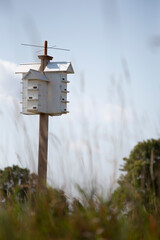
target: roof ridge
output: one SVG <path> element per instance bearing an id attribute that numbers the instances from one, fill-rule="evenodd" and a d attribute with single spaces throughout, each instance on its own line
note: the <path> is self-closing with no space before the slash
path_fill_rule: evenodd
<path id="1" fill-rule="evenodd" d="M 34 65 L 38 64 L 42 64 L 39 62 L 36 63 L 36 62 L 32 63 L 22 63 L 18 65 L 33 65 L 36 64 Z"/>

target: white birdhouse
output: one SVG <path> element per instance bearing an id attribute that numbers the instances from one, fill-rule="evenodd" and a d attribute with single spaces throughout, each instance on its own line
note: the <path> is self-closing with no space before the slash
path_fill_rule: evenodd
<path id="1" fill-rule="evenodd" d="M 67 79 L 67 74 L 74 73 L 71 63 L 67 62 L 48 62 L 47 66 L 45 67 L 43 72 L 40 71 L 41 63 L 23 64 L 19 65 L 17 69 L 16 73 L 21 73 L 23 77 L 22 78 L 22 113 L 27 115 L 42 114 L 40 113 L 54 116 L 68 113 L 67 108 L 67 93 L 68 93 L 67 89 L 67 85 L 69 82 Z"/>

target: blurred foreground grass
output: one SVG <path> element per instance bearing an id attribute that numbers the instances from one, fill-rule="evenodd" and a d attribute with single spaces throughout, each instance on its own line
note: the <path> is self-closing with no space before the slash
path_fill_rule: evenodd
<path id="1" fill-rule="evenodd" d="M 92 239 L 90 240 L 99 239 L 115 239 L 120 240 L 129 239 L 127 240 L 136 239 L 149 239 L 151 240 L 160 239 L 160 226 L 159 209 L 160 203 L 158 198 L 156 204 L 157 208 L 152 212 L 146 208 L 139 197 L 135 194 L 132 195 L 134 205 L 132 205 L 131 211 L 125 211 L 114 198 L 114 194 L 107 200 L 102 199 L 94 190 L 90 193 L 87 193 L 80 189 L 81 197 L 80 199 L 68 199 L 68 198 L 63 191 L 54 189 L 49 187 L 42 191 L 38 191 L 36 183 L 38 177 L 34 174 L 30 174 L 29 169 L 22 169 L 16 166 L 6 168 L 3 172 L 1 169 L 0 184 L 0 239 L 27 239 L 50 239 Z"/>

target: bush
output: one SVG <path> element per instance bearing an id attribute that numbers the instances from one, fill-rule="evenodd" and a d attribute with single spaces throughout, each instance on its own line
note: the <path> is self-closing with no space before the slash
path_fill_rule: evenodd
<path id="1" fill-rule="evenodd" d="M 8 167 L 3 170 L 0 170 L 0 184 L 1 200 L 2 202 L 5 200 L 10 198 L 15 193 L 19 200 L 24 201 L 27 197 L 28 195 L 33 193 L 36 192 L 38 179 L 36 174 L 32 173 L 31 175 L 29 170 L 25 168 L 26 169 L 23 169 L 17 166 L 12 166 L 14 167 Z"/>

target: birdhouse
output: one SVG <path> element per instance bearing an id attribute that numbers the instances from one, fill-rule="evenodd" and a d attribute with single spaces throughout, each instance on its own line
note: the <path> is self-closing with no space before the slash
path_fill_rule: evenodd
<path id="1" fill-rule="evenodd" d="M 44 72 L 40 71 L 41 67 L 41 63 L 23 64 L 19 65 L 17 69 L 16 73 L 22 74 L 22 113 L 29 115 L 41 114 L 45 114 L 53 116 L 60 115 L 68 113 L 67 108 L 67 96 L 69 92 L 67 89 L 67 86 L 69 82 L 66 75 L 74 73 L 72 66 L 70 62 L 51 62 L 49 61 L 43 71 Z"/>

